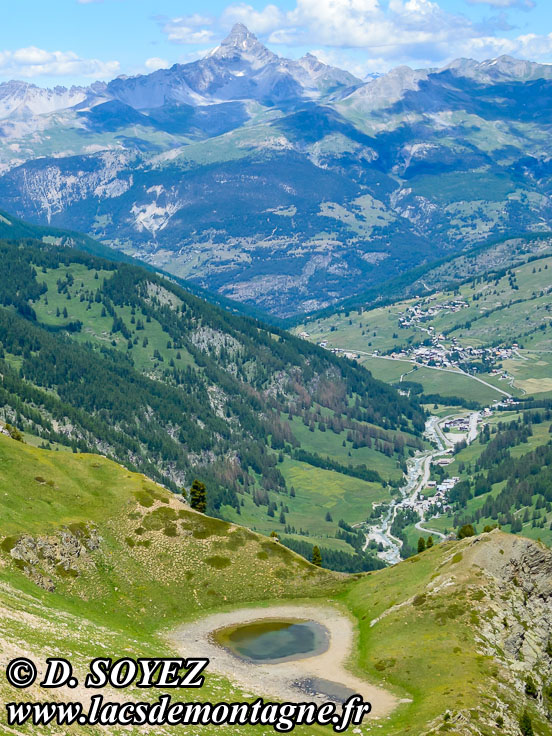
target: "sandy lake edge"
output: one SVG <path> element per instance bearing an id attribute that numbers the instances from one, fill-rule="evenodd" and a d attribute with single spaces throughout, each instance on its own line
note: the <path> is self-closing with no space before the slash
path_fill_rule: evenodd
<path id="1" fill-rule="evenodd" d="M 316 677 L 339 683 L 361 695 L 364 700 L 372 704 L 371 718 L 384 718 L 403 701 L 387 690 L 372 684 L 351 673 L 345 666 L 352 652 L 355 641 L 355 629 L 351 620 L 334 607 L 325 605 L 298 605 L 284 604 L 265 607 L 240 608 L 232 611 L 209 614 L 195 621 L 184 624 L 166 633 L 165 637 L 183 656 L 208 657 L 210 661 L 208 670 L 226 677 L 242 689 L 246 695 L 269 697 L 282 701 L 295 702 L 306 701 L 305 693 L 292 683 L 298 679 Z M 314 621 L 327 629 L 330 635 L 329 648 L 320 654 L 290 661 L 268 664 L 258 664 L 240 660 L 215 642 L 212 635 L 220 628 L 264 620 L 278 618 L 309 620 Z M 309 698 L 324 703 L 324 698 Z"/>

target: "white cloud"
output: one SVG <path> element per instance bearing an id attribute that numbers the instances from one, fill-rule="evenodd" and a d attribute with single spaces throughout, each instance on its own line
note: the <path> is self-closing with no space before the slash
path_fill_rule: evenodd
<path id="1" fill-rule="evenodd" d="M 212 30 L 204 27 L 212 24 L 214 19 L 197 14 L 178 17 L 171 19 L 165 19 L 162 23 L 162 29 L 170 41 L 181 44 L 202 44 L 212 42 L 215 37 Z"/>
<path id="2" fill-rule="evenodd" d="M 29 78 L 43 75 L 56 76 L 80 76 L 98 78 L 110 78 L 119 72 L 120 65 L 118 61 L 103 61 L 96 59 L 83 59 L 73 52 L 49 51 L 32 46 L 12 51 L 0 51 L 0 74 L 5 77 Z"/>
<path id="3" fill-rule="evenodd" d="M 221 20 L 223 25 L 231 25 L 237 22 L 244 23 L 253 33 L 266 34 L 276 29 L 286 22 L 284 13 L 275 5 L 268 5 L 261 11 L 256 11 L 252 6 L 245 3 L 241 3 L 237 5 L 231 5 L 224 10 Z"/>
<path id="4" fill-rule="evenodd" d="M 552 57 L 552 33 L 547 35 L 527 34 L 511 39 L 487 36 L 466 40 L 463 47 L 466 55 L 478 58 L 490 58 L 502 55 L 509 55 L 525 59 L 547 61 Z"/>
<path id="5" fill-rule="evenodd" d="M 513 30 L 506 20 L 507 9 L 515 7 L 529 9 L 535 0 L 467 0 L 473 4 L 484 4 L 501 9 L 500 23 L 490 20 L 478 24 L 464 14 L 446 11 L 437 0 L 295 0 L 295 7 L 285 11 L 274 2 L 258 8 L 245 1 L 228 4 L 218 19 L 198 15 L 162 20 L 161 25 L 169 40 L 182 44 L 205 44 L 218 41 L 234 22 L 241 22 L 268 43 L 303 49 L 321 48 L 327 60 L 330 51 L 339 52 L 341 64 L 356 74 L 374 71 L 378 63 L 380 70 L 404 63 L 419 66 L 432 66 L 446 62 L 458 56 L 473 56 L 480 59 L 505 54 L 547 61 L 552 57 L 551 39 L 548 35 L 532 34 L 504 38 L 504 30 Z"/>
<path id="6" fill-rule="evenodd" d="M 164 59 L 157 57 L 151 57 L 146 60 L 145 66 L 148 71 L 155 71 L 161 69 L 167 68 L 171 66 L 170 62 Z"/>
<path id="7" fill-rule="evenodd" d="M 532 0 L 467 0 L 468 4 L 473 5 L 487 5 L 492 7 L 505 9 L 506 8 L 519 8 L 527 10 L 533 9 L 537 4 Z"/>
<path id="8" fill-rule="evenodd" d="M 374 71 L 374 63 L 384 60 L 383 69 L 397 63 L 434 63 L 448 57 L 451 48 L 460 39 L 482 35 L 465 16 L 446 12 L 437 3 L 430 0 L 389 0 L 384 4 L 378 0 L 296 0 L 296 7 L 287 13 L 283 22 L 269 34 L 268 41 L 275 44 L 307 47 L 315 45 L 335 49 L 356 49 L 363 51 L 367 64 L 357 58 L 346 66 L 354 73 L 359 74 L 358 64 L 362 64 L 359 70 Z"/>

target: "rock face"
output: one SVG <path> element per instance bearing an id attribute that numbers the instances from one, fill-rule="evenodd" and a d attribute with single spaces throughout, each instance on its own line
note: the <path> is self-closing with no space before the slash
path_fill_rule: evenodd
<path id="1" fill-rule="evenodd" d="M 102 539 L 93 525 L 89 524 L 74 524 L 70 528 L 66 528 L 51 536 L 38 536 L 24 535 L 15 540 L 11 540 L 9 553 L 26 575 L 38 585 L 51 592 L 56 589 L 56 578 L 77 577 L 80 573 L 82 565 L 80 560 L 91 551 L 99 548 Z"/>
<path id="2" fill-rule="evenodd" d="M 543 682 L 551 675 L 552 660 L 549 650 L 552 634 L 552 551 L 526 539 L 513 537 L 507 540 L 508 546 L 495 560 L 496 552 L 489 559 L 485 549 L 477 551 L 475 557 L 483 560 L 486 571 L 491 571 L 499 583 L 498 588 L 502 590 L 503 599 L 493 607 L 498 615 L 482 629 L 490 643 L 504 651 L 507 657 L 515 660 L 520 671 L 532 672 L 537 676 L 541 673 Z M 499 613 L 503 614 L 502 619 L 498 620 Z"/>
<path id="3" fill-rule="evenodd" d="M 527 683 L 532 680 L 535 685 L 534 704 L 547 720 L 552 717 L 549 687 L 552 676 L 552 551 L 529 539 L 494 532 L 474 539 L 465 553 L 472 565 L 479 567 L 487 579 L 484 587 L 488 595 L 481 603 L 483 610 L 480 619 L 478 638 L 483 652 L 504 665 L 504 671 L 513 674 L 508 687 L 521 698 L 527 695 Z"/>
<path id="4" fill-rule="evenodd" d="M 476 688 L 479 700 L 477 708 L 453 707 L 426 725 L 425 734 L 436 734 L 445 731 L 460 736 L 488 736 L 499 733 L 509 736 L 520 736 L 520 715 L 526 710 L 531 716 L 534 734 L 552 734 L 552 551 L 537 542 L 496 530 L 466 540 L 443 543 L 442 548 L 448 550 L 432 576 L 423 594 L 401 603 L 386 611 L 384 615 L 395 615 L 400 606 L 416 605 L 423 615 L 432 616 L 446 609 L 446 601 L 464 609 L 464 626 L 467 622 L 471 631 L 470 653 L 475 655 L 479 672 L 469 683 Z"/>

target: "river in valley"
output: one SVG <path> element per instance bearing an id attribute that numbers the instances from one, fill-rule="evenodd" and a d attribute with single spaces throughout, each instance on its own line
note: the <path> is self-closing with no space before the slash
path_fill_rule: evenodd
<path id="1" fill-rule="evenodd" d="M 449 416 L 444 418 L 430 416 L 426 423 L 424 435 L 433 445 L 432 449 L 419 453 L 407 460 L 407 470 L 404 483 L 399 489 L 400 497 L 393 500 L 380 518 L 373 524 L 364 523 L 360 525 L 366 535 L 365 550 L 372 539 L 383 546 L 383 550 L 378 553 L 378 557 L 389 564 L 400 563 L 402 542 L 391 534 L 390 529 L 399 510 L 407 508 L 412 508 L 419 499 L 430 477 L 431 465 L 434 460 L 447 454 L 455 443 L 448 439 L 442 430 L 441 424 L 454 417 Z M 477 428 L 480 417 L 479 412 L 474 412 L 470 417 L 470 428 L 466 438 L 468 442 L 473 441 L 477 435 Z M 424 518 L 422 513 L 422 518 L 417 522 L 416 527 L 420 532 L 443 538 L 446 537 L 442 533 L 424 528 Z M 466 416 L 464 412 L 456 416 Z"/>

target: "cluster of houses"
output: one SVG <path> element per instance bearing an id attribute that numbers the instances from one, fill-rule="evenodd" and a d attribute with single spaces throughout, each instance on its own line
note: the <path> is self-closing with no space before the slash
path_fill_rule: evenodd
<path id="1" fill-rule="evenodd" d="M 459 482 L 460 478 L 454 475 L 453 477 L 445 479 L 441 482 L 437 484 L 435 481 L 428 481 L 428 488 L 431 488 L 433 483 L 435 488 L 435 494 L 429 499 L 430 505 L 437 506 L 441 512 L 447 513 L 451 508 L 447 503 L 447 498 L 448 494 L 457 483 Z"/>
<path id="2" fill-rule="evenodd" d="M 467 302 L 461 299 L 440 303 L 441 302 L 430 303 L 437 298 L 433 295 L 416 304 L 409 305 L 404 313 L 399 316 L 398 321 L 400 327 L 415 327 L 424 331 L 428 336 L 430 344 L 390 352 L 390 358 L 414 361 L 419 364 L 432 367 L 449 368 L 454 367 L 459 363 L 484 362 L 491 365 L 495 365 L 503 360 L 514 357 L 519 346 L 515 343 L 510 347 L 486 347 L 462 346 L 453 335 L 448 338 L 451 344 L 447 347 L 444 343 L 447 339 L 444 334 L 437 332 L 433 325 L 421 326 L 421 324 L 442 311 L 457 312 L 469 306 Z M 317 344 L 321 347 L 351 359 L 360 359 L 359 353 L 341 348 L 329 347 L 328 339 L 323 339 Z M 502 368 L 495 367 L 490 370 L 490 375 L 496 376 L 501 380 L 508 380 L 512 377 Z M 310 339 L 310 334 L 306 331 L 302 331 L 299 336 L 304 339 Z M 373 355 L 378 356 L 380 351 L 374 350 Z"/>
<path id="3" fill-rule="evenodd" d="M 451 508 L 447 503 L 447 495 L 454 486 L 461 479 L 457 476 L 443 480 L 439 485 L 436 481 L 427 481 L 427 487 L 428 491 L 435 489 L 434 494 L 427 497 L 422 493 L 415 499 L 410 499 L 404 502 L 404 506 L 409 506 L 423 518 L 427 516 L 428 512 L 434 512 L 437 508 L 439 513 L 447 513 Z"/>
<path id="4" fill-rule="evenodd" d="M 494 347 L 480 348 L 469 345 L 465 346 L 460 345 L 454 336 L 450 338 L 450 348 L 444 347 L 445 335 L 438 333 L 432 325 L 421 327 L 421 323 L 435 316 L 442 311 L 457 312 L 469 306 L 467 302 L 461 299 L 457 299 L 449 302 L 430 304 L 437 297 L 433 296 L 425 299 L 419 304 L 409 305 L 404 313 L 399 316 L 398 322 L 400 327 L 415 327 L 423 330 L 431 340 L 431 346 L 420 346 L 408 351 L 395 352 L 391 354 L 391 358 L 408 359 L 413 359 L 422 364 L 441 367 L 452 367 L 456 362 L 485 361 L 493 364 L 508 358 L 512 358 L 519 346 L 515 343 L 510 347 Z M 501 369 L 495 368 L 491 371 L 491 375 L 498 375 L 502 380 L 510 377 Z M 450 359 L 455 353 L 455 360 Z"/>
<path id="5" fill-rule="evenodd" d="M 513 356 L 517 346 L 513 344 L 510 348 L 495 347 L 487 347 L 461 346 L 453 336 L 450 348 L 444 345 L 445 336 L 441 334 L 435 334 L 432 326 L 425 330 L 431 338 L 431 344 L 418 346 L 408 350 L 395 351 L 390 354 L 391 358 L 407 360 L 413 360 L 420 364 L 447 368 L 453 367 L 459 362 L 485 362 L 493 364 Z M 494 368 L 490 370 L 490 375 L 496 375 L 505 380 L 509 378 L 507 372 L 501 368 Z M 375 356 L 378 351 L 374 351 Z"/>
<path id="6" fill-rule="evenodd" d="M 467 302 L 461 299 L 456 299 L 450 302 L 430 304 L 437 297 L 433 296 L 426 299 L 421 303 L 425 305 L 429 304 L 428 309 L 423 309 L 419 304 L 411 305 L 407 308 L 406 313 L 399 318 L 399 325 L 405 328 L 415 326 L 417 322 L 437 316 L 442 311 L 447 311 L 454 313 L 470 306 Z"/>
<path id="7" fill-rule="evenodd" d="M 470 428 L 470 415 L 465 415 L 467 416 L 463 416 L 450 419 L 444 422 L 443 427 L 445 431 L 462 432 L 469 432 Z"/>

